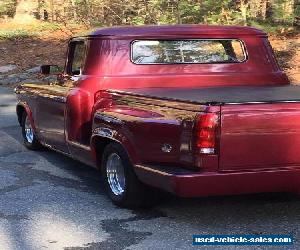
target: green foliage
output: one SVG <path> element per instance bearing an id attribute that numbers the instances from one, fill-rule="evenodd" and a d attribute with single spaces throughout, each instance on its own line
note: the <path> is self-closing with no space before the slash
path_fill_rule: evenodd
<path id="1" fill-rule="evenodd" d="M 54 22 L 40 22 L 42 23 L 38 23 L 40 24 L 38 25 L 33 26 L 31 30 L 35 32 L 44 31 L 53 31 L 60 30 L 62 27 L 62 25 L 58 23 Z"/>
<path id="2" fill-rule="evenodd" d="M 88 28 L 98 26 L 127 25 L 160 24 L 174 24 L 179 23 L 186 24 L 191 23 L 235 25 L 250 25 L 263 26 L 267 29 L 274 30 L 277 26 L 286 25 L 291 26 L 295 24 L 295 20 L 299 20 L 300 10 L 300 4 L 296 4 L 300 0 L 70 0 L 66 1 L 58 0 L 39 0 L 37 7 L 37 12 L 41 15 L 44 9 L 48 11 L 49 22 L 45 22 L 40 28 L 35 28 L 37 31 L 50 30 L 54 31 L 62 27 L 57 22 L 66 26 L 70 24 L 83 24 Z M 4 15 L 9 15 L 13 16 L 17 4 L 26 0 L 0 0 L 0 17 Z"/>
<path id="3" fill-rule="evenodd" d="M 30 32 L 25 30 L 0 30 L 0 40 L 20 40 L 25 38 L 36 37 L 38 34 L 34 32 Z"/>
<path id="4" fill-rule="evenodd" d="M 143 16 L 134 16 L 131 21 L 132 24 L 135 25 L 141 25 L 145 23 L 145 17 Z"/>
<path id="5" fill-rule="evenodd" d="M 16 0 L 0 0 L 0 16 L 5 15 L 12 17 L 14 15 L 16 6 Z"/>
<path id="6" fill-rule="evenodd" d="M 290 25 L 286 23 L 281 23 L 275 24 L 271 22 L 268 21 L 264 22 L 253 21 L 249 21 L 249 25 L 260 29 L 271 35 L 275 35 L 279 33 L 287 34 L 295 32 L 296 28 L 292 28 L 291 25 Z"/>
<path id="7" fill-rule="evenodd" d="M 61 24 L 56 23 L 44 22 L 36 22 L 36 23 L 20 25 L 12 25 L 8 27 L 0 28 L 0 40 L 21 40 L 27 38 L 35 38 L 40 36 L 46 33 L 52 32 L 63 28 Z"/>
<path id="8" fill-rule="evenodd" d="M 295 6 L 291 3 L 294 1 L 286 0 L 274 0 L 272 5 L 271 8 L 272 14 L 272 18 L 274 21 L 286 23 L 292 23 L 296 14 L 296 12 L 291 12 L 291 11 L 294 7 Z M 293 4 L 296 4 L 296 0 L 295 3 Z"/>

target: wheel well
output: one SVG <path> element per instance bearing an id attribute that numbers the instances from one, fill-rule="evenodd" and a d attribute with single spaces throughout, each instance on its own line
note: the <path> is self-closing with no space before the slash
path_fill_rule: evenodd
<path id="1" fill-rule="evenodd" d="M 103 153 L 105 147 L 109 144 L 115 142 L 115 141 L 108 138 L 103 137 L 99 136 L 96 136 L 93 140 L 93 146 L 95 150 L 96 156 L 97 166 L 100 170 L 101 166 Z"/>
<path id="2" fill-rule="evenodd" d="M 16 110 L 19 124 L 21 125 L 23 113 L 26 112 L 25 108 L 23 106 L 19 105 L 18 105 Z"/>

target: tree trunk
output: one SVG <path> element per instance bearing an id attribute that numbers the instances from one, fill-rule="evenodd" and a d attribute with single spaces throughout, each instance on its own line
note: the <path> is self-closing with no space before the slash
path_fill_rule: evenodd
<path id="1" fill-rule="evenodd" d="M 247 17 L 249 4 L 247 0 L 241 0 L 240 5 L 240 9 L 242 16 L 244 25 L 246 26 L 247 24 Z"/>
<path id="2" fill-rule="evenodd" d="M 294 0 L 289 0 L 284 3 L 284 13 L 286 13 L 286 19 L 285 21 L 289 23 L 293 23 L 294 19 Z"/>
<path id="3" fill-rule="evenodd" d="M 73 11 L 73 17 L 76 22 L 77 18 L 76 5 L 75 0 L 71 0 L 71 3 Z"/>
<path id="4" fill-rule="evenodd" d="M 256 19 L 258 16 L 258 14 L 260 11 L 261 0 L 252 0 L 254 1 L 250 1 L 249 6 L 249 14 L 251 18 Z"/>
<path id="5" fill-rule="evenodd" d="M 52 23 L 54 20 L 54 4 L 53 0 L 50 0 L 50 4 L 51 18 Z"/>
<path id="6" fill-rule="evenodd" d="M 262 20 L 266 20 L 267 6 L 267 0 L 263 0 L 261 3 L 261 16 Z"/>
<path id="7" fill-rule="evenodd" d="M 182 24 L 181 12 L 180 5 L 180 0 L 177 1 L 176 9 L 177 23 L 178 24 Z"/>

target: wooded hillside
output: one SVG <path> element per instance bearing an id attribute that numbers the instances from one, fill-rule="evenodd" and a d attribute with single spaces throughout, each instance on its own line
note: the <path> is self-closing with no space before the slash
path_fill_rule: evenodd
<path id="1" fill-rule="evenodd" d="M 257 27 L 267 32 L 279 63 L 293 83 L 300 84 L 300 33 L 300 0 L 172 0 L 36 0 L 0 0 L 0 67 L 11 68 L 11 70 L 0 74 L 0 86 L 4 78 L 10 84 L 16 84 L 29 79 L 23 79 L 24 71 L 34 69 L 43 64 L 57 64 L 62 68 L 64 64 L 66 45 L 69 38 L 72 36 L 88 34 L 97 27 L 120 25 L 169 24 L 181 23 L 206 24 L 247 25 Z"/>
<path id="2" fill-rule="evenodd" d="M 300 0 L 191 0 L 70 0 L 66 1 L 60 0 L 0 0 L 0 17 L 5 19 L 12 18 L 24 20 L 25 16 L 38 19 L 46 19 L 50 21 L 63 22 L 72 22 L 81 23 L 90 26 L 104 26 L 130 24 L 154 24 L 177 23 L 196 23 L 219 24 L 235 24 L 250 25 L 254 23 L 282 24 L 290 26 L 299 25 L 300 7 Z"/>

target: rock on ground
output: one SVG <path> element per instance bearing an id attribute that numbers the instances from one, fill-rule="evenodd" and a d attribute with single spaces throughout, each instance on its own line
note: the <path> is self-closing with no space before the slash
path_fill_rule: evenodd
<path id="1" fill-rule="evenodd" d="M 7 73 L 7 72 L 15 70 L 17 67 L 16 65 L 8 64 L 10 65 L 0 66 L 0 74 L 3 73 Z"/>

